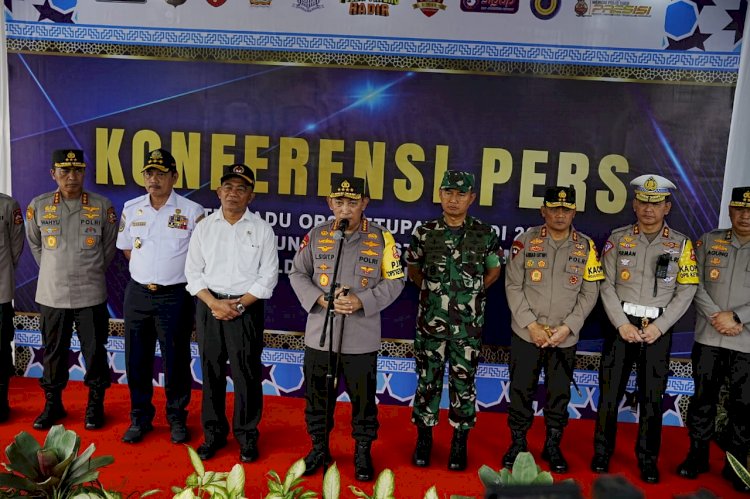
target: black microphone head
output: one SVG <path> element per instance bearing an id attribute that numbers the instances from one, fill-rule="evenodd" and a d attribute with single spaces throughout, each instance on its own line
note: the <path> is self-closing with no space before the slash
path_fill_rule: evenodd
<path id="1" fill-rule="evenodd" d="M 343 233 L 347 229 L 349 224 L 349 220 L 347 219 L 343 219 L 339 220 L 337 225 L 337 229 L 342 231 Z"/>

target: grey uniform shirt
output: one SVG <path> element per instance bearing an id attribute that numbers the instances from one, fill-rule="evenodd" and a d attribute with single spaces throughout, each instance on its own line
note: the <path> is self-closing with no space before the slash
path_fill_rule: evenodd
<path id="1" fill-rule="evenodd" d="M 115 242 L 117 235 L 117 217 L 109 199 L 93 193 L 83 192 L 80 199 L 75 200 L 70 209 L 58 191 L 39 195 L 31 201 L 26 214 L 26 234 L 32 254 L 39 266 L 39 271 L 36 298 L 37 303 L 50 307 L 70 309 L 88 307 L 103 303 L 107 297 L 105 273 L 115 254 Z"/>
<path id="2" fill-rule="evenodd" d="M 392 234 L 380 226 L 363 219 L 360 229 L 341 240 L 342 248 L 338 279 L 340 285 L 350 287 L 351 293 L 356 294 L 362 303 L 363 308 L 346 317 L 341 352 L 348 354 L 368 353 L 378 351 L 381 343 L 381 324 L 380 313 L 398 297 L 404 286 L 404 274 Z M 319 343 L 326 312 L 317 302 L 320 295 L 328 292 L 332 282 L 336 247 L 332 221 L 314 227 L 305 237 L 293 261 L 292 271 L 289 276 L 291 285 L 308 317 L 305 332 L 305 345 L 316 350 L 328 350 L 328 338 L 322 348 Z M 333 350 L 337 351 L 341 316 L 336 314 L 334 321 L 334 335 Z"/>
<path id="3" fill-rule="evenodd" d="M 686 236 L 672 229 L 665 223 L 660 233 L 650 243 L 637 224 L 625 226 L 614 230 L 608 239 L 602 251 L 602 261 L 605 277 L 600 286 L 600 290 L 603 306 L 613 326 L 617 328 L 630 322 L 623 310 L 622 302 L 626 302 L 664 309 L 661 315 L 652 322 L 662 333 L 666 333 L 687 310 L 697 289 L 698 279 L 697 265 L 691 240 Z M 664 254 L 669 255 L 669 262 L 666 277 L 656 279 L 657 259 Z"/>
<path id="4" fill-rule="evenodd" d="M 15 272 L 24 244 L 24 229 L 22 213 L 17 201 L 4 194 L 0 194 L 0 303 L 7 303 L 13 300 L 15 285 Z"/>
<path id="5" fill-rule="evenodd" d="M 730 230 L 716 230 L 703 235 L 696 245 L 696 252 L 700 278 L 700 283 L 694 298 L 696 309 L 696 322 L 695 341 L 705 345 L 725 348 L 745 353 L 750 353 L 750 243 L 741 244 Z M 711 325 L 709 316 L 719 311 L 732 311 L 737 314 L 744 327 L 738 336 L 726 336 L 721 334 Z"/>
<path id="6" fill-rule="evenodd" d="M 598 297 L 598 282 L 604 278 L 593 240 L 573 229 L 566 240 L 555 243 L 544 225 L 532 228 L 518 236 L 511 247 L 511 259 L 506 268 L 505 284 L 506 294 L 512 317 L 511 327 L 514 333 L 527 342 L 531 342 L 531 335 L 527 326 L 537 320 L 538 324 L 556 327 L 564 324 L 570 328 L 571 334 L 558 346 L 567 347 L 575 345 L 585 320 L 595 305 Z"/>

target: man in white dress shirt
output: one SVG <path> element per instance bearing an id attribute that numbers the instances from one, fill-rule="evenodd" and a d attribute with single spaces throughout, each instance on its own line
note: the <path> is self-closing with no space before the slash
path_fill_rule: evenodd
<path id="1" fill-rule="evenodd" d="M 131 402 L 130 425 L 122 439 L 125 443 L 137 443 L 151 430 L 156 408 L 152 405 L 155 345 L 158 339 L 163 363 L 166 400 L 166 418 L 170 425 L 171 442 L 186 443 L 190 437 L 186 424 L 187 408 L 190 401 L 192 380 L 190 343 L 195 309 L 194 298 L 186 291 L 185 262 L 191 233 L 205 214 L 202 206 L 175 193 L 173 188 L 179 178 L 174 157 L 165 149 L 157 149 L 147 154 L 142 170 L 146 194 L 125 203 L 120 223 L 117 244 L 128 260 L 131 278 L 125 290 L 124 305 L 126 367 Z"/>
<path id="2" fill-rule="evenodd" d="M 190 241 L 185 271 L 188 283 L 187 290 L 199 298 L 196 314 L 196 322 L 203 380 L 202 420 L 205 442 L 196 450 L 200 459 L 209 459 L 226 444 L 229 426 L 225 411 L 226 385 L 226 364 L 229 359 L 235 395 L 233 423 L 233 433 L 240 447 L 240 461 L 251 462 L 258 458 L 258 426 L 262 412 L 262 375 L 261 356 L 264 330 L 263 299 L 270 298 L 278 279 L 278 260 L 275 235 L 269 224 L 248 210 L 247 206 L 254 198 L 255 175 L 247 165 L 237 164 L 225 167 L 217 193 L 222 206 L 197 226 Z"/>

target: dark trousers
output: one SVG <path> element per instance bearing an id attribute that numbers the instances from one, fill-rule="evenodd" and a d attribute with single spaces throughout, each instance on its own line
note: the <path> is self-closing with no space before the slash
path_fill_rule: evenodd
<path id="1" fill-rule="evenodd" d="M 567 407 L 571 397 L 570 387 L 572 371 L 576 358 L 576 347 L 542 349 L 513 334 L 511 340 L 510 379 L 510 403 L 508 413 L 508 423 L 511 430 L 527 431 L 533 423 L 534 413 L 532 405 L 538 385 L 541 370 L 545 369 L 546 402 L 544 408 L 545 425 L 549 428 L 563 429 L 567 424 L 569 416 Z"/>
<path id="2" fill-rule="evenodd" d="M 687 423 L 691 439 L 698 441 L 707 442 L 713 437 L 718 398 L 725 377 L 729 377 L 729 393 L 726 400 L 729 417 L 729 429 L 731 437 L 731 449 L 737 457 L 745 454 L 750 447 L 750 354 L 727 349 L 694 343 L 692 354 L 693 377 L 695 384 L 695 389 L 689 405 Z"/>
<path id="3" fill-rule="evenodd" d="M 338 356 L 334 353 L 333 366 L 340 360 L 340 371 L 343 375 L 346 391 L 352 404 L 352 436 L 356 441 L 370 442 L 376 439 L 379 426 L 377 417 L 378 411 L 376 400 L 377 376 L 377 352 L 360 354 L 342 354 Z M 305 416 L 308 434 L 321 436 L 325 434 L 326 422 L 326 400 L 327 395 L 326 376 L 328 369 L 328 352 L 307 347 L 305 350 L 304 369 L 306 392 L 306 402 Z M 332 430 L 336 396 L 334 392 L 328 405 L 328 432 Z"/>
<path id="4" fill-rule="evenodd" d="M 74 309 L 63 309 L 48 307 L 40 304 L 41 316 L 40 325 L 44 342 L 43 375 L 40 381 L 41 387 L 47 392 L 61 392 L 67 384 L 69 377 L 68 359 L 74 322 L 86 366 L 86 373 L 84 377 L 84 384 L 94 390 L 104 390 L 111 384 L 106 347 L 109 334 L 109 317 L 106 302 L 94 306 Z"/>
<path id="5" fill-rule="evenodd" d="M 605 343 L 601 360 L 598 410 L 594 441 L 595 453 L 611 455 L 615 446 L 617 427 L 618 408 L 624 394 L 633 363 L 636 362 L 638 370 L 637 383 L 639 410 L 639 434 L 634 448 L 639 462 L 657 462 L 661 440 L 662 418 L 662 400 L 668 377 L 671 342 L 671 329 L 664 334 L 652 344 L 625 342 L 615 328 L 610 328 L 605 334 Z"/>
<path id="6" fill-rule="evenodd" d="M 0 385 L 7 385 L 11 376 L 13 375 L 14 368 L 12 358 L 12 343 L 15 331 L 13 322 L 14 310 L 11 302 L 0 304 Z"/>
<path id="7" fill-rule="evenodd" d="M 229 431 L 229 424 L 225 413 L 226 391 L 227 361 L 229 361 L 234 388 L 233 433 L 241 447 L 252 441 L 257 441 L 259 433 L 257 427 L 261 419 L 263 403 L 261 354 L 263 349 L 264 305 L 262 300 L 258 300 L 248 307 L 244 314 L 232 320 L 223 321 L 213 318 L 210 309 L 201 301 L 197 302 L 196 325 L 201 361 L 203 383 L 202 412 L 202 425 L 206 441 L 225 439 Z"/>
<path id="8" fill-rule="evenodd" d="M 168 422 L 185 422 L 187 415 L 186 409 L 190 401 L 192 379 L 190 365 L 191 361 L 190 344 L 195 308 L 193 297 L 186 291 L 184 284 L 164 287 L 152 292 L 131 280 L 126 288 L 124 302 L 125 346 L 127 376 L 131 402 L 131 422 L 136 425 L 152 422 L 156 410 L 152 404 L 155 344 L 158 339 L 164 368 L 164 382 L 166 398 L 166 413 Z"/>

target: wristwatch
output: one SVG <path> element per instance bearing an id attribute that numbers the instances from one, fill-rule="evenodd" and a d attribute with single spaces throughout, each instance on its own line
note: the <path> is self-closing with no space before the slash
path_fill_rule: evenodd
<path id="1" fill-rule="evenodd" d="M 245 309 L 245 308 L 243 304 L 238 302 L 235 308 L 236 308 L 237 312 L 241 313 L 240 314 L 244 313 Z"/>

